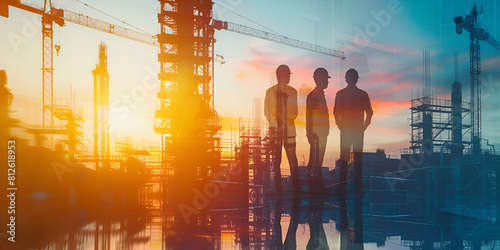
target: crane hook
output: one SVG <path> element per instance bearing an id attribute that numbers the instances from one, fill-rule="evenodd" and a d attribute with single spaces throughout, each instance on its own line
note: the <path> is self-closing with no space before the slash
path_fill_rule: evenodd
<path id="1" fill-rule="evenodd" d="M 60 45 L 55 45 L 56 54 L 58 57 L 60 49 L 61 48 Z"/>

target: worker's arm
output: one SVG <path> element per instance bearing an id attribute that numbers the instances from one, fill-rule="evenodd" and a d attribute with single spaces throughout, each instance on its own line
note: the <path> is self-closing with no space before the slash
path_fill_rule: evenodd
<path id="1" fill-rule="evenodd" d="M 269 92 L 271 91 L 267 90 L 266 92 L 264 104 L 264 114 L 269 123 L 270 121 L 271 123 L 271 116 L 272 118 L 271 109 L 271 96 Z"/>
<path id="2" fill-rule="evenodd" d="M 373 116 L 373 112 L 370 101 L 368 94 L 366 94 L 366 108 L 365 106 L 366 118 L 364 124 L 364 130 L 371 124 L 372 116 Z"/>
<path id="3" fill-rule="evenodd" d="M 290 91 L 287 91 L 288 96 L 287 103 L 288 103 L 287 110 L 288 113 L 287 118 L 293 120 L 297 119 L 298 111 L 297 96 L 297 92 L 294 88 L 290 87 L 289 86 Z"/>
<path id="4" fill-rule="evenodd" d="M 313 99 L 314 99 L 311 94 L 309 94 L 306 99 L 306 135 L 308 139 L 313 133 L 313 108 L 314 110 L 313 104 L 314 106 L 312 98 Z"/>
<path id="5" fill-rule="evenodd" d="M 338 126 L 339 130 L 343 128 L 343 125 L 340 114 L 341 107 L 340 102 L 341 104 L 341 101 L 339 97 L 339 93 L 338 91 L 336 95 L 335 102 L 333 112 L 335 120 L 336 125 Z"/>

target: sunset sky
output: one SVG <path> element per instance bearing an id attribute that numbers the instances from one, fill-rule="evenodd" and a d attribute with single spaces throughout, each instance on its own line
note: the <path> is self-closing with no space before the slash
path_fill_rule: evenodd
<path id="1" fill-rule="evenodd" d="M 367 91 L 370 96 L 374 112 L 373 121 L 365 136 L 365 151 L 373 151 L 377 148 L 384 148 L 388 154 L 397 156 L 400 149 L 409 146 L 410 99 L 420 96 L 422 88 L 422 50 L 430 50 L 432 93 L 449 99 L 451 86 L 455 79 L 454 53 L 458 52 L 459 64 L 458 80 L 463 84 L 464 102 L 469 100 L 469 36 L 466 30 L 462 35 L 456 34 L 452 17 L 468 15 L 474 3 L 484 6 L 484 14 L 480 16 L 493 36 L 500 38 L 500 23 L 497 17 L 500 12 L 500 4 L 496 1 L 442 0 L 402 1 L 370 1 L 244 0 L 216 0 L 213 11 L 215 18 L 269 31 L 300 40 L 331 48 L 345 50 L 347 59 L 343 60 L 226 31 L 216 31 L 215 53 L 224 57 L 225 64 L 215 63 L 215 106 L 224 123 L 224 137 L 229 140 L 231 124 L 236 132 L 239 117 L 251 119 L 253 98 L 263 97 L 267 88 L 274 84 L 274 71 L 279 64 L 288 64 L 292 72 L 291 85 L 298 90 L 303 86 L 314 87 L 312 72 L 318 67 L 325 67 L 332 77 L 325 93 L 331 114 L 336 92 L 345 86 L 344 76 L 346 69 L 355 68 L 360 72 L 358 87 Z M 159 136 L 154 133 L 152 123 L 157 101 L 156 96 L 157 48 L 128 40 L 67 22 L 66 27 L 54 27 L 54 43 L 61 46 L 58 56 L 54 55 L 54 101 L 69 99 L 70 86 L 76 93 L 76 105 L 84 107 L 86 136 L 92 135 L 92 69 L 96 67 L 98 45 L 102 40 L 107 44 L 110 79 L 110 114 L 113 137 L 131 136 L 135 141 L 159 141 Z M 42 119 L 42 43 L 39 17 L 21 10 L 10 8 L 10 18 L 0 18 L 0 49 L 0 68 L 6 70 L 9 78 L 9 87 L 14 93 L 13 111 L 16 117 L 30 124 L 40 123 Z M 500 122 L 500 114 L 496 108 L 500 102 L 500 53 L 482 41 L 481 45 L 483 96 L 483 136 L 500 149 L 500 131 L 496 128 Z M 87 4 L 153 35 L 158 33 L 157 15 L 158 2 L 153 0 L 110 0 L 106 1 L 84 0 Z M 74 0 L 57 1 L 57 6 L 125 27 L 130 27 Z M 305 137 L 305 107 L 301 106 L 297 123 L 299 164 L 308 154 L 309 146 Z M 324 165 L 331 166 L 331 161 L 338 157 L 339 134 L 332 117 L 331 128 Z M 31 0 L 33 4 L 43 5 L 43 0 Z"/>

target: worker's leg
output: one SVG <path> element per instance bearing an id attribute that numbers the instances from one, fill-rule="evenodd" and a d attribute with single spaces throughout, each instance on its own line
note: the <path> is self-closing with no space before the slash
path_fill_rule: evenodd
<path id="1" fill-rule="evenodd" d="M 308 181 L 309 191 L 312 191 L 315 181 L 315 173 L 314 171 L 316 163 L 315 162 L 317 149 L 316 151 L 316 139 L 315 141 L 314 137 L 311 137 L 309 138 L 308 138 L 310 146 L 310 151 L 308 165 L 307 164 Z"/>
<path id="2" fill-rule="evenodd" d="M 296 146 L 295 137 L 290 137 L 285 145 L 285 149 L 289 163 L 291 175 L 291 180 L 294 191 L 296 191 L 300 190 L 300 183 L 298 166 L 298 162 L 296 154 Z"/>
<path id="3" fill-rule="evenodd" d="M 349 162 L 351 146 L 352 146 L 352 139 L 350 135 L 350 129 L 348 128 L 343 128 L 340 132 L 340 160 L 346 163 L 348 163 Z"/>
<path id="4" fill-rule="evenodd" d="M 351 134 L 353 150 L 353 152 L 363 152 L 364 135 L 364 131 L 360 128 L 354 128 L 356 129 L 352 129 Z"/>
<path id="5" fill-rule="evenodd" d="M 318 138 L 318 164 L 315 169 L 316 171 L 316 175 L 315 173 L 316 178 L 316 182 L 318 187 L 323 188 L 324 186 L 322 173 L 322 169 L 327 142 L 327 135 L 320 135 Z"/>
<path id="6" fill-rule="evenodd" d="M 350 132 L 348 128 L 343 128 L 340 133 L 341 154 L 340 157 L 340 172 L 339 183 L 338 188 L 339 186 L 340 191 L 346 191 L 347 184 L 348 164 L 350 156 L 350 151 L 352 143 L 352 139 L 349 132 Z"/>
<path id="7" fill-rule="evenodd" d="M 320 135 L 319 138 L 319 166 L 323 166 L 325 153 L 326 152 L 327 140 L 327 135 Z"/>
<path id="8" fill-rule="evenodd" d="M 272 158 L 273 156 L 272 164 L 272 168 L 271 170 L 274 175 L 274 179 L 269 181 L 274 181 L 274 186 L 278 195 L 281 193 L 281 173 L 280 169 L 282 154 L 282 141 L 277 138 L 279 137 L 275 137 L 273 138 L 272 139 L 272 146 L 271 144 L 272 152 Z"/>
<path id="9" fill-rule="evenodd" d="M 363 166 L 362 159 L 363 146 L 364 138 L 364 131 L 360 129 L 359 129 L 353 133 L 353 149 L 354 161 L 353 165 L 354 173 L 354 191 L 357 192 L 361 190 L 362 188 L 362 170 Z"/>
<path id="10" fill-rule="evenodd" d="M 277 194 L 281 194 L 282 189 L 281 176 L 281 169 L 280 169 L 282 153 L 282 148 L 280 144 L 279 150 L 277 152 L 277 158 L 273 165 L 274 169 L 274 179 L 276 191 Z"/>

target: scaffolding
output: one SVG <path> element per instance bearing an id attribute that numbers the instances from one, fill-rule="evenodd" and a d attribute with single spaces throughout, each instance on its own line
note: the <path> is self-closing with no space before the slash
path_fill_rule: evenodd
<path id="1" fill-rule="evenodd" d="M 109 80 L 110 76 L 108 72 L 107 47 L 102 41 L 99 45 L 98 62 L 95 69 L 92 71 L 93 77 L 93 87 L 94 109 L 94 153 L 96 170 L 99 168 L 110 169 L 110 150 L 109 127 Z"/>
<path id="2" fill-rule="evenodd" d="M 144 185 L 141 186 L 139 192 L 139 199 L 146 209 L 154 209 L 158 207 L 155 201 L 163 197 L 164 192 L 169 190 L 164 189 L 169 186 L 169 183 L 173 175 L 173 171 L 167 172 L 161 166 L 161 152 L 159 143 L 151 143 L 139 145 L 134 143 L 129 137 L 125 138 L 115 138 L 116 152 L 116 158 L 121 159 L 121 162 L 125 162 L 131 159 L 134 159 L 144 165 L 144 171 L 145 181 Z M 122 171 L 127 173 L 128 169 L 121 168 Z"/>
<path id="3" fill-rule="evenodd" d="M 212 1 L 193 1 L 159 0 L 160 8 L 158 16 L 160 27 L 160 33 L 157 37 L 161 48 L 158 57 L 161 71 L 158 75 L 160 82 L 160 88 L 157 95 L 158 99 L 158 105 L 154 120 L 154 131 L 162 136 L 162 164 L 166 171 L 175 171 L 178 178 L 190 178 L 193 173 L 197 173 L 196 179 L 200 178 L 204 179 L 208 172 L 220 167 L 220 155 L 221 121 L 214 108 L 213 59 L 213 28 L 209 25 L 212 18 Z M 195 159 L 187 155 L 196 155 Z"/>
<path id="4" fill-rule="evenodd" d="M 241 159 L 241 154 L 246 154 L 244 158 L 248 167 L 248 175 L 247 179 L 249 188 L 249 199 L 254 204 L 262 204 L 263 195 L 264 179 L 265 170 L 268 166 L 266 164 L 266 149 L 264 144 L 260 135 L 261 134 L 260 129 L 251 127 L 252 128 L 248 128 L 243 125 L 240 129 L 239 145 L 236 149 L 236 158 Z M 240 165 L 244 163 L 240 160 Z"/>
<path id="5" fill-rule="evenodd" d="M 410 123 L 411 131 L 410 152 L 406 152 L 404 153 L 423 154 L 424 152 L 424 147 L 430 147 L 425 150 L 433 150 L 430 152 L 439 152 L 443 148 L 447 153 L 450 150 L 444 146 L 453 142 L 453 132 L 454 126 L 453 109 L 453 104 L 451 100 L 441 99 L 435 98 L 431 96 L 426 96 L 411 100 L 411 125 Z M 461 121 L 469 115 L 471 109 L 463 107 L 468 107 L 468 103 L 462 103 L 461 110 Z M 468 134 L 470 130 L 470 125 L 461 122 L 459 130 L 462 133 Z M 462 141 L 459 143 L 466 144 L 470 144 L 470 141 Z M 432 144 L 427 143 L 432 141 Z"/>
<path id="6" fill-rule="evenodd" d="M 81 147 L 83 144 L 83 110 L 76 112 L 66 105 L 54 105 L 53 111 L 54 116 L 58 118 L 63 124 L 66 139 L 62 141 L 66 144 L 64 151 L 66 156 L 71 160 L 75 159 L 75 155 L 82 152 Z"/>
<path id="7" fill-rule="evenodd" d="M 240 159 L 241 154 L 243 149 L 247 155 L 248 153 L 248 167 L 250 195 L 254 195 L 258 198 L 262 197 L 271 196 L 277 194 L 279 186 L 277 184 L 282 178 L 280 167 L 276 162 L 282 152 L 281 145 L 277 133 L 276 128 L 269 128 L 264 137 L 261 137 L 261 132 L 258 128 L 242 125 L 240 120 L 239 137 L 239 142 L 236 148 L 236 159 Z M 262 194 L 256 195 L 259 192 Z"/>
<path id="8" fill-rule="evenodd" d="M 26 131 L 34 136 L 34 145 L 39 146 L 43 146 L 48 134 L 53 139 L 54 134 L 58 138 L 62 138 L 62 143 L 58 143 L 55 148 L 57 152 L 62 152 L 65 158 L 71 160 L 81 158 L 83 139 L 83 112 L 82 108 L 77 111 L 68 105 L 62 105 L 55 104 L 52 109 L 52 113 L 58 120 L 57 124 L 52 124 L 52 129 L 43 128 L 43 126 L 27 126 Z"/>

